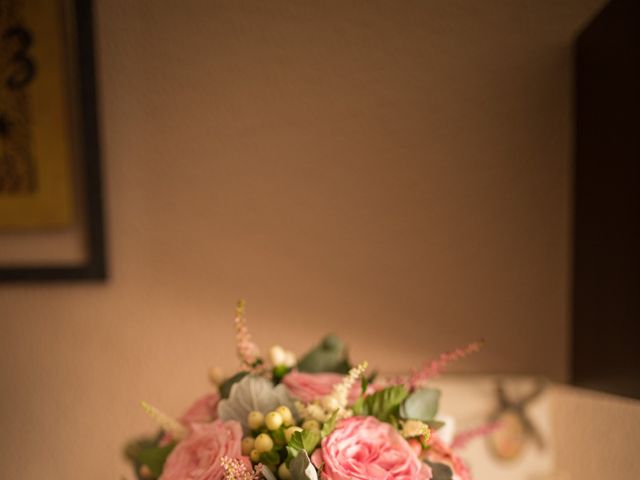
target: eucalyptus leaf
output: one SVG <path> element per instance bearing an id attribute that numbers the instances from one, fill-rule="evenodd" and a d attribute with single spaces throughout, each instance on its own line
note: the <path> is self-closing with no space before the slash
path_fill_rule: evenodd
<path id="1" fill-rule="evenodd" d="M 411 419 L 420 420 L 426 422 L 432 420 L 437 413 L 438 409 L 440 394 L 439 390 L 431 388 L 422 388 L 415 391 L 405 400 L 400 409 L 400 416 L 404 419 Z"/>
<path id="2" fill-rule="evenodd" d="M 424 422 L 433 430 L 437 430 L 441 428 L 445 425 L 444 421 L 437 420 L 431 419 L 433 420 L 428 420 Z"/>
<path id="3" fill-rule="evenodd" d="M 318 480 L 318 474 L 307 453 L 303 449 L 290 463 L 289 469 L 291 474 L 292 480 Z"/>
<path id="4" fill-rule="evenodd" d="M 309 352 L 298 361 L 297 368 L 300 372 L 314 373 L 325 372 L 333 372 L 345 374 L 349 371 L 350 367 L 347 356 L 347 350 L 343 341 L 334 335 L 328 335 L 323 339 L 319 345 Z"/>

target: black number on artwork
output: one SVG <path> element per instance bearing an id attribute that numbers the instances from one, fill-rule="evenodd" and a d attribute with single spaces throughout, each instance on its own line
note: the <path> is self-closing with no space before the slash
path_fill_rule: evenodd
<path id="1" fill-rule="evenodd" d="M 28 85 L 35 75 L 36 71 L 35 64 L 28 54 L 33 41 L 31 33 L 22 27 L 16 26 L 5 31 L 3 35 L 3 39 L 6 43 L 13 42 L 17 45 L 17 49 L 11 57 L 11 65 L 9 74 L 5 81 L 6 86 L 12 89 L 19 89 Z"/>

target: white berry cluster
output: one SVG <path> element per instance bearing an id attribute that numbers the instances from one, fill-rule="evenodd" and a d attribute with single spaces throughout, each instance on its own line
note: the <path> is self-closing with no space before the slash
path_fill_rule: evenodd
<path id="1" fill-rule="evenodd" d="M 305 404 L 301 402 L 296 402 L 296 407 L 300 416 L 304 419 L 311 419 L 320 422 L 325 422 L 335 414 L 337 419 L 347 418 L 352 415 L 352 411 L 348 407 L 348 396 L 355 383 L 364 373 L 369 364 L 365 361 L 350 370 L 341 382 L 335 385 L 331 394 L 325 396 L 318 400 Z"/>

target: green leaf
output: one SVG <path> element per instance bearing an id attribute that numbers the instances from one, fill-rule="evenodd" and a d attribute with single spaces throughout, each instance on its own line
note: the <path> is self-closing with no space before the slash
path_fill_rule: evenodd
<path id="1" fill-rule="evenodd" d="M 432 420 L 437 413 L 440 395 L 440 391 L 432 388 L 423 388 L 415 391 L 405 400 L 400 409 L 400 416 L 404 419 L 411 419 L 420 420 L 426 422 Z"/>
<path id="2" fill-rule="evenodd" d="M 127 443 L 124 450 L 124 453 L 127 459 L 133 462 L 137 462 L 138 455 L 143 449 L 156 447 L 159 439 L 165 434 L 161 431 L 157 437 L 158 438 L 142 438 L 136 439 Z"/>
<path id="3" fill-rule="evenodd" d="M 428 420 L 424 422 L 433 430 L 437 430 L 444 426 L 445 422 L 437 420 Z"/>
<path id="4" fill-rule="evenodd" d="M 337 421 L 337 417 L 339 410 L 336 409 L 328 419 L 324 423 L 321 430 L 321 438 L 325 438 L 326 436 L 330 435 L 335 428 Z"/>
<path id="5" fill-rule="evenodd" d="M 399 422 L 397 416 L 394 414 L 390 414 L 389 417 L 388 421 L 395 429 L 399 429 Z"/>
<path id="6" fill-rule="evenodd" d="M 289 465 L 291 460 L 293 459 L 299 454 L 300 450 L 290 446 L 288 445 L 286 446 L 287 454 L 286 462 L 288 466 Z"/>
<path id="7" fill-rule="evenodd" d="M 368 379 L 363 375 L 361 378 L 361 395 L 363 395 L 366 393 L 368 385 Z"/>
<path id="8" fill-rule="evenodd" d="M 301 372 L 315 373 L 324 372 L 333 372 L 345 374 L 349 371 L 350 367 L 347 356 L 347 350 L 344 342 L 334 335 L 328 335 L 322 340 L 320 344 L 300 359 L 297 365 L 297 369 Z"/>
<path id="9" fill-rule="evenodd" d="M 303 451 L 292 460 L 289 467 L 292 479 L 293 480 L 318 480 L 317 472 L 308 455 L 305 451 Z"/>
<path id="10" fill-rule="evenodd" d="M 155 477 L 159 477 L 162 473 L 163 467 L 167 457 L 171 452 L 175 446 L 175 442 L 164 447 L 148 447 L 143 449 L 138 452 L 137 459 L 139 463 L 147 466 Z"/>
<path id="11" fill-rule="evenodd" d="M 283 378 L 291 371 L 291 368 L 284 365 L 278 365 L 280 366 L 275 366 L 272 370 L 272 376 L 273 380 L 276 385 L 280 383 Z"/>
<path id="12" fill-rule="evenodd" d="M 266 465 L 275 465 L 277 466 L 280 462 L 280 455 L 275 449 L 270 451 L 261 453 L 260 456 L 260 462 Z"/>
<path id="13" fill-rule="evenodd" d="M 287 446 L 287 449 L 291 455 L 292 451 L 290 449 L 296 451 L 294 458 L 301 451 L 305 451 L 310 455 L 320 442 L 321 436 L 320 432 L 313 430 L 304 430 L 293 433 Z"/>
<path id="14" fill-rule="evenodd" d="M 275 430 L 271 431 L 270 432 L 272 437 L 276 445 L 283 446 L 287 444 L 287 443 L 284 431 L 284 427 L 281 427 Z"/>
<path id="15" fill-rule="evenodd" d="M 221 399 L 226 399 L 230 396 L 231 387 L 236 383 L 243 379 L 250 372 L 242 371 L 237 373 L 223 382 L 219 387 Z"/>
<path id="16" fill-rule="evenodd" d="M 360 396 L 353 405 L 352 409 L 355 415 L 361 415 L 363 414 L 365 397 L 364 396 Z"/>
<path id="17" fill-rule="evenodd" d="M 393 418 L 397 418 L 399 409 L 401 404 L 409 394 L 404 386 L 393 386 L 362 398 L 353 405 L 353 410 L 356 415 L 365 415 L 373 416 L 384 422 L 390 421 Z"/>

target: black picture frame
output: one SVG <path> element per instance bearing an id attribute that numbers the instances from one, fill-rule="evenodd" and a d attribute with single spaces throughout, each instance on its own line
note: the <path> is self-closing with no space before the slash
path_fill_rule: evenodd
<path id="1" fill-rule="evenodd" d="M 74 9 L 73 26 L 75 30 L 76 54 L 74 58 L 77 77 L 79 108 L 79 134 L 82 138 L 81 151 L 83 192 L 81 200 L 83 204 L 87 254 L 86 261 L 80 265 L 60 266 L 39 265 L 0 267 L 0 282 L 24 282 L 79 281 L 87 280 L 105 281 L 107 277 L 105 235 L 103 212 L 103 196 L 97 102 L 97 94 L 95 74 L 94 39 L 94 19 L 93 0 L 73 0 L 72 4 Z"/>

